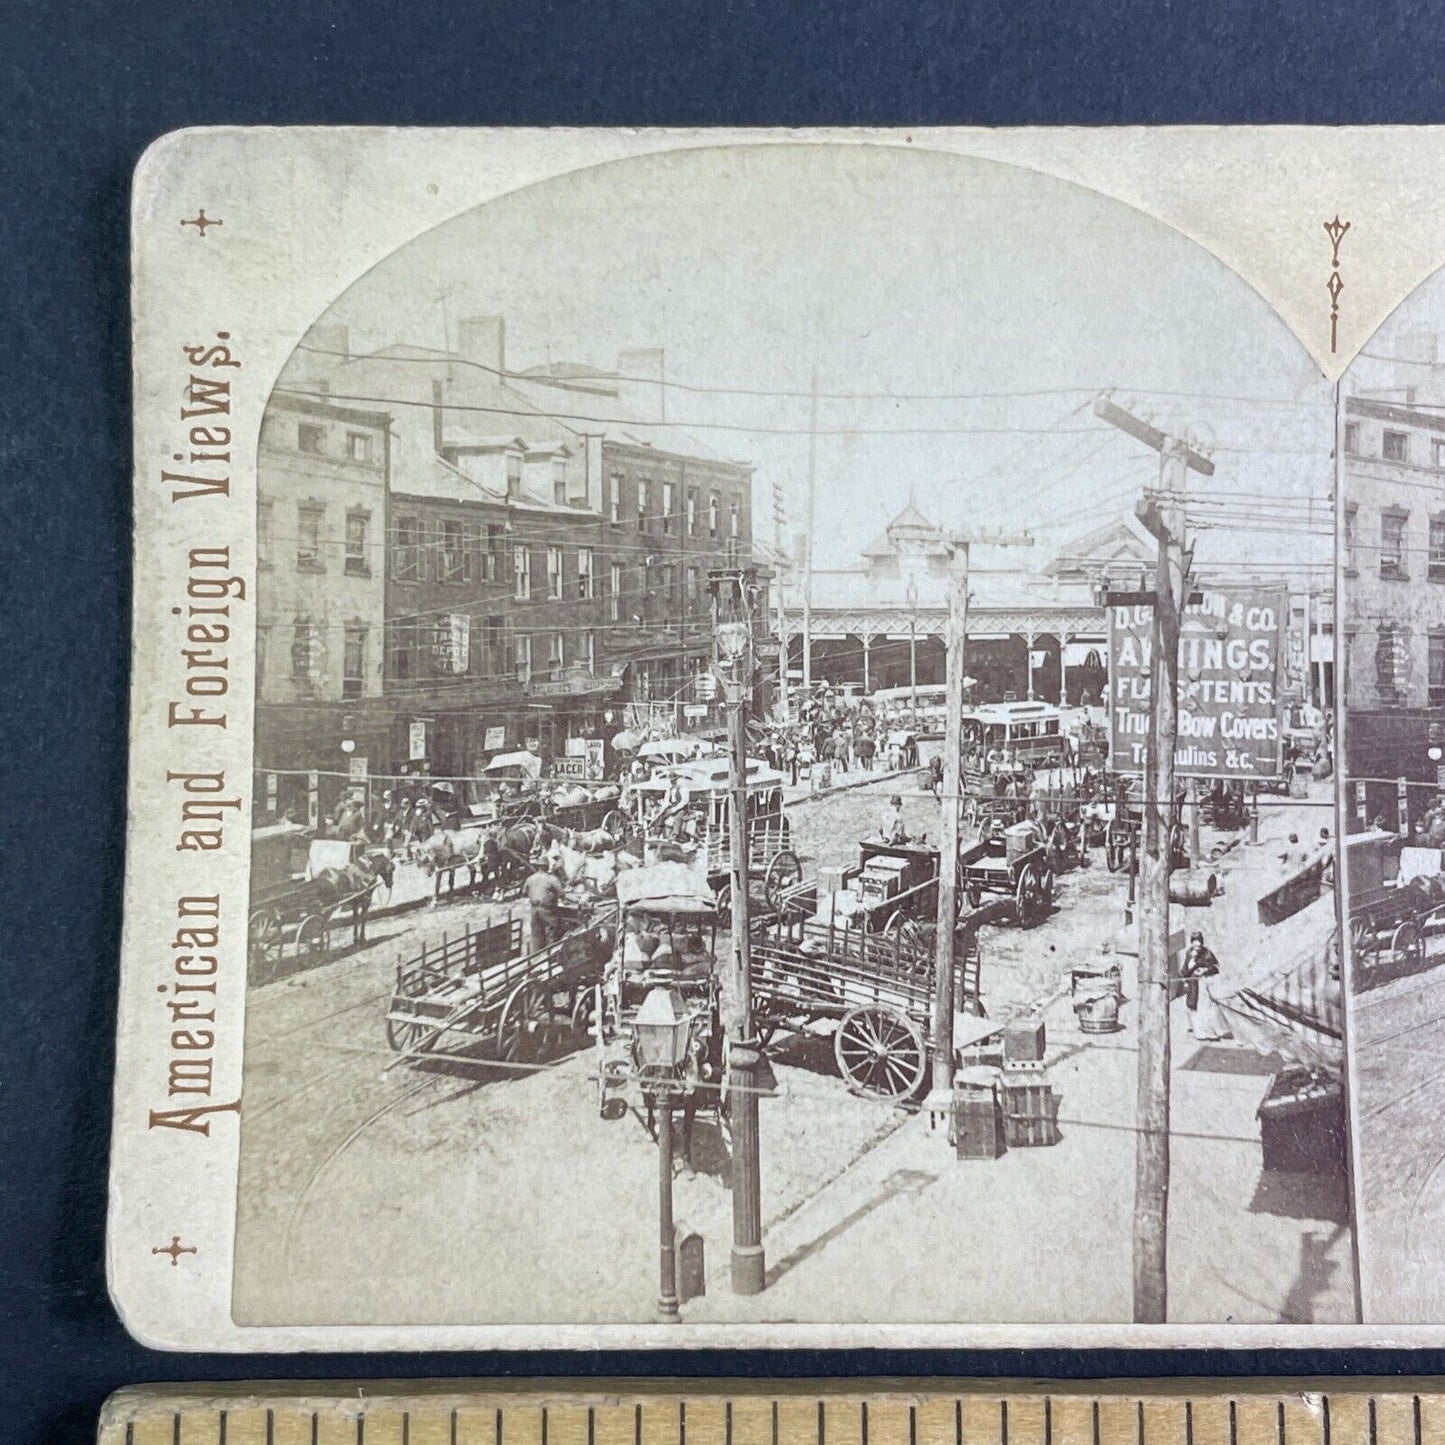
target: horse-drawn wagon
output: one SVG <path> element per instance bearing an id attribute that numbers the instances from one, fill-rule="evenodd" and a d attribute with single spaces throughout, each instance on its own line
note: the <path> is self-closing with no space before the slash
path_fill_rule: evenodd
<path id="1" fill-rule="evenodd" d="M 1024 822 L 1007 829 L 1003 834 L 981 839 L 959 854 L 960 881 L 970 908 L 978 909 L 987 895 L 1001 896 L 1013 899 L 1013 917 L 1024 927 L 1034 926 L 1049 915 L 1054 902 L 1055 876 L 1044 831 L 1037 822 Z"/>
<path id="2" fill-rule="evenodd" d="M 398 964 L 395 985 L 386 1018 L 386 1039 L 392 1049 L 412 1059 L 430 1054 L 447 1038 L 488 1045 L 495 1058 L 506 1063 L 528 1063 L 544 1053 L 550 1040 L 584 1036 L 591 1013 L 590 1000 L 615 932 L 615 907 L 573 905 L 565 934 L 540 950 L 524 953 L 522 921 L 517 917 L 491 923 L 422 949 Z"/>
<path id="3" fill-rule="evenodd" d="M 801 1030 L 822 1020 L 834 1021 L 834 1055 L 840 1075 L 853 1092 L 900 1103 L 917 1095 L 925 1082 L 931 1049 L 935 963 L 931 938 L 898 929 L 877 932 L 822 916 L 798 920 L 780 916 L 763 922 L 751 938 L 753 1024 L 765 1046 L 782 1029 Z M 977 928 L 959 929 L 954 982 L 955 1008 L 982 1017 Z"/>
<path id="4" fill-rule="evenodd" d="M 629 1090 L 637 1088 L 651 1124 L 654 1108 L 662 1094 L 681 1103 L 684 1111 L 684 1150 L 690 1152 L 692 1119 L 700 1106 L 710 1103 L 723 1113 L 724 1043 L 716 953 L 718 913 L 714 897 L 695 871 L 682 864 L 665 862 L 630 871 L 618 878 L 618 925 L 615 942 L 595 992 L 590 1021 L 596 1054 L 597 1102 L 602 1118 L 617 1118 L 626 1112 Z"/>
<path id="5" fill-rule="evenodd" d="M 1351 894 L 1349 919 L 1352 957 L 1361 971 L 1378 965 L 1385 959 L 1402 964 L 1424 959 L 1428 935 L 1445 927 L 1445 852 L 1435 848 L 1405 847 L 1400 850 L 1399 876 L 1377 887 Z"/>
<path id="6" fill-rule="evenodd" d="M 331 950 L 333 929 L 349 924 L 353 944 L 364 940 L 367 917 L 376 898 L 390 889 L 394 878 L 393 862 L 385 850 L 342 840 L 316 839 L 293 825 L 283 823 L 255 830 L 252 842 L 254 864 L 248 926 L 248 980 L 256 985 L 272 978 L 288 957 L 303 963 L 320 962 Z M 305 863 L 299 874 L 289 871 L 300 860 L 297 851 L 300 839 L 306 843 Z M 283 852 L 286 862 L 277 862 Z"/>
<path id="7" fill-rule="evenodd" d="M 655 778 L 637 786 L 649 824 L 644 840 L 644 856 L 654 861 L 672 858 L 693 858 L 715 892 L 720 916 L 730 913 L 732 856 L 730 779 L 727 759 L 704 759 L 671 770 L 666 777 Z M 783 805 L 783 774 L 754 759 L 747 762 L 747 832 L 749 877 L 761 885 L 762 899 L 770 909 L 778 910 L 787 891 L 802 881 L 801 863 L 792 846 L 792 827 Z"/>

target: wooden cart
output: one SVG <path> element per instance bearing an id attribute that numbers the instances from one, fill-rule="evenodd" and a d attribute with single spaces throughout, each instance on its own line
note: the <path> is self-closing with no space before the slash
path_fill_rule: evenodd
<path id="1" fill-rule="evenodd" d="M 933 951 L 896 931 L 880 934 L 816 919 L 797 921 L 778 918 L 761 925 L 751 941 L 753 1020 L 760 1038 L 765 1045 L 779 1029 L 802 1029 L 820 1020 L 835 1020 L 834 1052 L 839 1072 L 852 1092 L 899 1103 L 916 1096 L 925 1084 L 932 1045 Z M 954 990 L 956 1009 L 982 1016 L 977 929 L 960 931 Z"/>
<path id="2" fill-rule="evenodd" d="M 960 877 L 970 908 L 978 909 L 987 895 L 1010 897 L 1014 901 L 1013 917 L 1021 926 L 1030 927 L 1042 922 L 1052 911 L 1056 876 L 1049 860 L 1049 852 L 1040 828 L 1037 832 L 1038 841 L 1025 848 L 1014 847 L 1011 854 L 1009 837 L 1003 836 L 983 839 L 961 852 L 959 857 Z"/>
<path id="3" fill-rule="evenodd" d="M 605 905 L 572 914 L 573 926 L 563 937 L 537 952 L 523 953 L 522 921 L 516 917 L 489 924 L 421 950 L 398 965 L 395 988 L 386 1018 L 386 1041 L 395 1051 L 414 1058 L 429 1055 L 448 1035 L 489 1045 L 496 1058 L 512 1064 L 536 1059 L 557 1036 L 585 1036 L 591 1017 L 590 1000 L 614 935 L 616 909 Z"/>

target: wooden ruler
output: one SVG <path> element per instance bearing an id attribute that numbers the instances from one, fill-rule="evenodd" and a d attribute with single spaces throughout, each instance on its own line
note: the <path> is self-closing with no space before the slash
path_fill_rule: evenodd
<path id="1" fill-rule="evenodd" d="M 1445 1445 L 1445 1380 L 1198 1380 L 1042 1383 L 931 1381 L 580 1382 L 482 1387 L 463 1382 L 151 1387 L 122 1390 L 107 1402 L 100 1425 L 99 1445 Z"/>

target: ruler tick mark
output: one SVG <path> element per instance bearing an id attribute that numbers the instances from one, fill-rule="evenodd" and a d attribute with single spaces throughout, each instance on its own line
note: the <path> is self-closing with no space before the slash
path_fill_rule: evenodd
<path id="1" fill-rule="evenodd" d="M 679 1445 L 686 1445 L 686 1401 L 680 1398 L 679 1403 Z"/>
<path id="2" fill-rule="evenodd" d="M 173 1445 L 180 1445 L 181 1435 L 181 1416 L 178 1411 L 173 1414 L 173 1431 L 172 1433 Z"/>
<path id="3" fill-rule="evenodd" d="M 458 1417 L 458 1411 L 454 1408 L 450 1413 L 449 1438 L 449 1445 L 457 1445 Z M 590 1431 L 589 1433 L 589 1445 L 590 1445 Z"/>
<path id="4" fill-rule="evenodd" d="M 733 1439 L 733 1414 L 731 1401 L 726 1401 L 725 1406 L 725 1445 L 732 1445 Z M 593 1445 L 591 1435 L 589 1430 L 589 1445 Z"/>
<path id="5" fill-rule="evenodd" d="M 1237 1433 L 1237 1412 L 1235 1399 L 1230 1398 L 1229 1403 L 1228 1417 L 1229 1425 L 1229 1437 L 1230 1445 L 1237 1445 L 1238 1438 Z"/>
<path id="6" fill-rule="evenodd" d="M 823 1400 L 819 1400 L 817 1404 L 817 1445 L 825 1445 L 825 1408 Z"/>
<path id="7" fill-rule="evenodd" d="M 1052 1445 L 1052 1406 L 1051 1397 L 1046 1396 L 1044 1400 L 1044 1445 Z"/>
<path id="8" fill-rule="evenodd" d="M 635 1445 L 642 1445 L 642 1434 L 643 1422 L 642 1405 L 637 1404 L 634 1411 L 634 1439 Z M 499 1437 L 498 1445 L 502 1445 Z"/>
<path id="9" fill-rule="evenodd" d="M 1138 1445 L 1144 1445 L 1145 1438 L 1144 1407 L 1142 1398 L 1136 1402 L 1136 1432 Z"/>
<path id="10" fill-rule="evenodd" d="M 1367 1412 L 1368 1416 L 1368 1431 L 1369 1445 L 1377 1445 L 1377 1422 L 1375 1397 L 1371 1395 L 1368 1400 Z"/>
<path id="11" fill-rule="evenodd" d="M 1186 1399 L 1185 1404 L 1185 1439 L 1186 1445 L 1194 1445 L 1194 1430 L 1192 1406 L 1192 1400 Z"/>
<path id="12" fill-rule="evenodd" d="M 1322 1445 L 1331 1445 L 1332 1428 L 1330 1399 L 1327 1394 L 1321 1397 L 1322 1409 L 1321 1413 L 1322 1433 Z"/>
<path id="13" fill-rule="evenodd" d="M 268 1408 L 266 1412 L 265 1441 L 267 1445 L 274 1445 L 275 1436 L 274 1433 L 274 1409 Z"/>
<path id="14" fill-rule="evenodd" d="M 962 1401 L 960 1397 L 955 1402 L 955 1445 L 963 1445 L 963 1416 Z"/>
<path id="15" fill-rule="evenodd" d="M 219 1427 L 218 1440 L 218 1445 L 226 1445 L 227 1440 L 228 1422 L 228 1414 L 227 1410 L 223 1409 L 219 1412 L 218 1429 Z"/>
<path id="16" fill-rule="evenodd" d="M 1285 1411 L 1283 1401 L 1278 1401 L 1277 1406 L 1276 1418 L 1277 1428 L 1277 1437 L 1278 1445 L 1285 1445 Z"/>
<path id="17" fill-rule="evenodd" d="M 1003 1398 L 1000 1402 L 1000 1433 L 1001 1445 L 1009 1445 L 1008 1401 Z"/>
<path id="18" fill-rule="evenodd" d="M 868 1445 L 868 1430 L 869 1426 L 867 1401 L 860 1403 L 860 1431 L 861 1445 Z"/>
<path id="19" fill-rule="evenodd" d="M 1412 1397 L 1412 1417 L 1414 1445 L 1422 1445 L 1422 1421 L 1420 1396 L 1417 1394 Z"/>
<path id="20" fill-rule="evenodd" d="M 916 1406 L 910 1405 L 909 1410 L 909 1445 L 917 1445 L 917 1425 Z"/>
<path id="21" fill-rule="evenodd" d="M 541 1412 L 541 1445 L 548 1445 L 549 1414 L 547 1405 L 543 1405 Z"/>

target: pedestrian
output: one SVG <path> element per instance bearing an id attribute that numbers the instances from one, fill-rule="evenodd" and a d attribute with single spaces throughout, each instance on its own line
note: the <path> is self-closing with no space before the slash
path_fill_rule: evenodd
<path id="1" fill-rule="evenodd" d="M 941 755 L 935 755 L 930 759 L 929 768 L 929 785 L 935 796 L 941 800 L 941 794 L 943 779 L 943 760 Z"/>
<path id="2" fill-rule="evenodd" d="M 529 876 L 524 886 L 524 895 L 529 906 L 531 951 L 539 952 L 561 936 L 560 905 L 564 894 L 560 866 L 554 870 L 541 865 Z"/>
<path id="3" fill-rule="evenodd" d="M 898 794 L 890 797 L 888 809 L 885 813 L 880 826 L 880 836 L 885 843 L 897 845 L 908 841 L 908 836 L 903 816 L 902 798 Z"/>
<path id="4" fill-rule="evenodd" d="M 873 769 L 876 743 L 872 734 L 868 733 L 861 738 L 858 745 L 860 764 L 863 771 L 871 773 Z"/>
<path id="5" fill-rule="evenodd" d="M 1188 1026 L 1191 1036 L 1202 1041 L 1216 1041 L 1229 1037 L 1211 990 L 1210 980 L 1221 972 L 1217 956 L 1206 946 L 1201 932 L 1194 931 L 1181 968 L 1186 985 L 1186 1007 L 1189 1015 Z"/>

